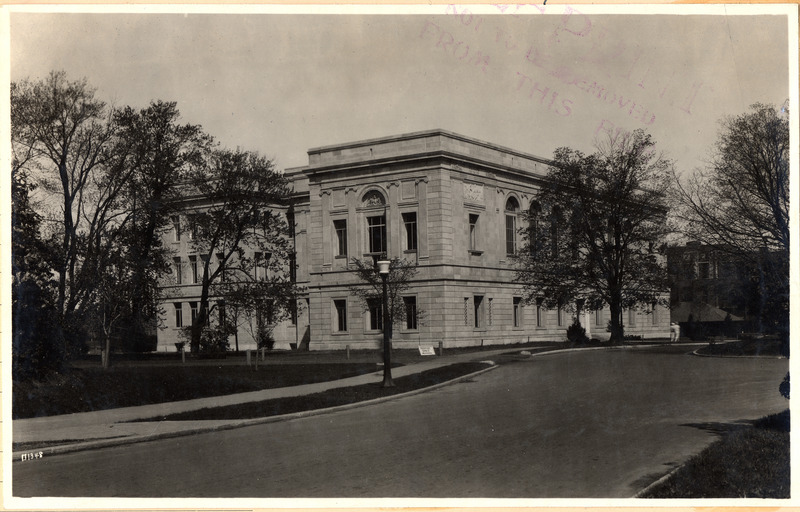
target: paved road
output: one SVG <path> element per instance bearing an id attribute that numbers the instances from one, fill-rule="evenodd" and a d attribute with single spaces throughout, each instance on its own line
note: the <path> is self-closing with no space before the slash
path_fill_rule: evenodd
<path id="1" fill-rule="evenodd" d="M 467 382 L 374 406 L 278 423 L 13 463 L 13 495 L 22 496 L 257 497 L 449 497 L 600 498 L 629 497 L 714 440 L 714 432 L 736 422 L 783 410 L 789 404 L 778 394 L 778 386 L 789 365 L 787 360 L 702 358 L 685 355 L 685 348 L 574 352 L 540 357 L 507 364 Z"/>

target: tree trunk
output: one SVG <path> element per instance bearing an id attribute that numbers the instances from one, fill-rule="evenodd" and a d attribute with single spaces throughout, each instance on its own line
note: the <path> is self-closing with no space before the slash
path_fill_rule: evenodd
<path id="1" fill-rule="evenodd" d="M 622 312 L 621 303 L 621 297 L 617 297 L 615 293 L 610 304 L 610 312 L 611 316 L 610 323 L 610 329 L 611 335 L 609 340 L 611 344 L 621 344 L 624 339 L 624 328 L 621 321 Z"/>
<path id="2" fill-rule="evenodd" d="M 110 366 L 110 355 L 111 339 L 110 335 L 106 335 L 105 346 L 101 357 L 102 361 L 102 365 L 103 369 L 107 370 Z"/>
<path id="3" fill-rule="evenodd" d="M 190 351 L 194 354 L 199 353 L 201 333 L 202 333 L 202 317 L 205 316 L 201 313 L 199 311 L 194 323 L 192 324 L 191 329 Z"/>

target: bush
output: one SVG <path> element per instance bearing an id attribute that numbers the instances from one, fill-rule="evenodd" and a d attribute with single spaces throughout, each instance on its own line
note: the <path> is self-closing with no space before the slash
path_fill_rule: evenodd
<path id="1" fill-rule="evenodd" d="M 216 326 L 203 329 L 200 340 L 200 353 L 223 353 L 229 351 L 229 338 L 230 334 L 229 329 L 222 327 Z"/>
<path id="2" fill-rule="evenodd" d="M 582 326 L 577 318 L 576 318 L 572 324 L 567 328 L 567 339 L 572 343 L 585 343 L 589 341 L 588 337 L 586 335 L 586 330 Z"/>
<path id="3" fill-rule="evenodd" d="M 789 400 L 790 396 L 790 376 L 788 372 L 787 373 L 779 387 L 779 390 L 782 396 Z"/>
<path id="4" fill-rule="evenodd" d="M 58 312 L 44 302 L 41 289 L 33 283 L 24 282 L 15 289 L 17 299 L 14 303 L 12 321 L 13 328 L 12 343 L 12 376 L 14 380 L 25 380 L 29 379 L 40 380 L 51 374 L 61 372 L 66 358 L 64 333 L 58 321 Z"/>
<path id="5" fill-rule="evenodd" d="M 265 348 L 268 350 L 272 350 L 274 346 L 275 340 L 273 335 L 272 328 L 266 327 L 260 327 L 257 332 L 257 345 L 258 349 Z"/>

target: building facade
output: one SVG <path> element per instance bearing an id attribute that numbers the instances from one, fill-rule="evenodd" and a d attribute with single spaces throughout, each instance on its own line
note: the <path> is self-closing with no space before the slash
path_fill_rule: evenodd
<path id="1" fill-rule="evenodd" d="M 378 347 L 384 336 L 374 308 L 367 307 L 348 290 L 357 283 L 352 258 L 371 259 L 384 253 L 390 258 L 401 258 L 417 266 L 417 272 L 402 299 L 409 311 L 422 311 L 419 320 L 411 314 L 403 325 L 393 327 L 393 346 L 401 349 L 443 343 L 445 347 L 513 343 L 525 341 L 563 341 L 574 316 L 565 310 L 547 310 L 536 304 L 523 304 L 521 289 L 514 281 L 513 255 L 521 248 L 523 213 L 532 206 L 548 171 L 549 160 L 446 131 L 435 130 L 310 149 L 308 166 L 287 170 L 295 189 L 294 218 L 298 284 L 306 289 L 296 317 L 276 331 L 280 348 L 293 344 L 313 350 Z M 625 312 L 626 333 L 651 338 L 669 338 L 669 311 L 657 305 L 654 310 Z M 608 310 L 584 312 L 581 322 L 591 337 L 607 338 Z M 159 344 L 169 351 L 167 337 L 160 334 Z"/>

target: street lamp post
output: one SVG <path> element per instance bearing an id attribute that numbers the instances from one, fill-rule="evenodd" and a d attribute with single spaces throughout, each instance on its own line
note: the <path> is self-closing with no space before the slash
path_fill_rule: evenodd
<path id="1" fill-rule="evenodd" d="M 389 314 L 387 287 L 387 278 L 389 273 L 390 261 L 386 259 L 382 259 L 377 261 L 378 268 L 382 281 L 383 309 L 383 351 L 384 377 L 382 387 L 394 387 L 391 374 L 391 346 L 389 336 L 391 325 L 391 318 Z"/>

